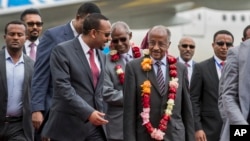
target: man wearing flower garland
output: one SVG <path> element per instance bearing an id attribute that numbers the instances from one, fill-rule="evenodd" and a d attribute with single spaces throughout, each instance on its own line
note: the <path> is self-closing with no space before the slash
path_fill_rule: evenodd
<path id="1" fill-rule="evenodd" d="M 148 34 L 148 43 L 149 47 L 148 52 L 144 50 L 144 58 L 133 60 L 127 64 L 125 73 L 124 94 L 124 141 L 153 141 L 157 140 L 172 141 L 194 141 L 194 124 L 190 98 L 188 93 L 187 74 L 187 70 L 184 65 L 178 62 L 176 58 L 167 53 L 170 45 L 170 31 L 164 26 L 159 25 L 153 27 Z"/>
<path id="2" fill-rule="evenodd" d="M 111 30 L 111 35 L 112 39 L 111 43 L 113 47 L 113 50 L 111 50 L 110 54 L 106 56 L 106 62 L 104 88 L 104 92 L 103 96 L 104 100 L 107 104 L 108 108 L 107 109 L 107 119 L 109 122 L 107 125 L 108 141 L 123 141 L 123 94 L 122 90 L 124 81 L 124 74 L 125 66 L 127 62 L 136 58 L 141 57 L 140 49 L 136 46 L 132 46 L 130 40 L 132 37 L 132 33 L 128 25 L 125 22 L 119 21 L 112 25 Z"/>

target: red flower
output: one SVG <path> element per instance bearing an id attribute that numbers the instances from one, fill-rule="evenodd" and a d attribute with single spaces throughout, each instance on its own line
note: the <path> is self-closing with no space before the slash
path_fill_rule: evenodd
<path id="1" fill-rule="evenodd" d="M 176 94 L 174 93 L 170 93 L 168 96 L 169 99 L 175 99 L 176 98 Z"/>
<path id="2" fill-rule="evenodd" d="M 171 77 L 177 77 L 177 71 L 175 70 L 170 70 L 169 73 Z"/>
<path id="3" fill-rule="evenodd" d="M 176 65 L 171 64 L 169 67 L 170 70 L 177 70 L 177 69 Z"/>
<path id="4" fill-rule="evenodd" d="M 176 93 L 176 89 L 172 87 L 170 87 L 169 90 L 170 93 Z"/>
<path id="5" fill-rule="evenodd" d="M 140 48 L 136 46 L 135 46 L 131 48 L 133 49 L 132 50 L 134 58 L 138 58 L 142 56 L 141 55 Z"/>
<path id="6" fill-rule="evenodd" d="M 175 57 L 168 55 L 167 59 L 169 64 L 173 64 L 177 62 L 177 59 Z"/>

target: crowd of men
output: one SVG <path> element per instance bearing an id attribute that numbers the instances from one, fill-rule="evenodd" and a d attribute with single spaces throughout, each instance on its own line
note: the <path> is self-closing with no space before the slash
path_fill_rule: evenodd
<path id="1" fill-rule="evenodd" d="M 250 65 L 247 61 L 250 53 L 250 26 L 246 27 L 243 32 L 242 44 L 234 48 L 234 35 L 226 30 L 219 30 L 214 35 L 212 43 L 214 54 L 209 58 L 200 62 L 193 60 L 196 46 L 194 39 L 186 36 L 181 38 L 178 45 L 179 56 L 172 56 L 168 49 L 171 43 L 171 31 L 163 25 L 156 25 L 150 28 L 142 42 L 141 47 L 133 44 L 131 40 L 133 35 L 128 24 L 122 20 L 111 24 L 109 20 L 94 3 L 86 2 L 80 6 L 74 18 L 65 24 L 48 29 L 41 35 L 43 24 L 42 17 L 38 9 L 26 9 L 20 16 L 20 20 L 14 20 L 7 23 L 5 27 L 5 44 L 0 53 L 0 108 L 0 141 L 131 141 L 152 141 L 156 140 L 173 141 L 229 141 L 229 124 L 236 124 L 248 125 L 250 121 L 250 97 L 247 93 L 250 86 L 250 82 L 247 77 L 250 73 Z M 110 54 L 104 54 L 102 50 L 107 42 L 110 42 Z"/>

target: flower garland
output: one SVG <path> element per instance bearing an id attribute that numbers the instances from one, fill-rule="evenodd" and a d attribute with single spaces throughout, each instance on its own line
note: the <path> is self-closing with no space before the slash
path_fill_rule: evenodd
<path id="1" fill-rule="evenodd" d="M 123 84 L 124 82 L 124 78 L 125 74 L 123 70 L 122 71 L 122 66 L 119 64 L 118 63 L 115 67 L 115 70 L 117 75 L 119 79 L 120 84 Z M 111 58 L 111 62 L 116 62 L 120 59 L 120 55 L 117 50 L 111 50 L 110 52 Z M 132 46 L 133 57 L 136 58 L 137 58 L 141 57 L 140 48 L 137 46 Z"/>
<path id="2" fill-rule="evenodd" d="M 151 88 L 151 84 L 149 80 L 144 81 L 142 85 L 141 84 L 142 92 L 142 100 L 143 110 L 140 115 L 141 115 L 143 121 L 142 125 L 146 126 L 147 131 L 151 136 L 151 138 L 158 140 L 163 140 L 164 138 L 165 132 L 167 128 L 167 125 L 169 121 L 172 114 L 172 112 L 176 96 L 177 89 L 178 87 L 177 68 L 175 64 L 177 61 L 175 57 L 168 55 L 167 60 L 169 64 L 169 73 L 170 79 L 168 87 L 169 87 L 168 92 L 168 99 L 166 108 L 164 114 L 161 119 L 158 128 L 154 128 L 151 123 L 150 120 L 150 100 Z M 143 71 L 149 72 L 152 68 L 152 60 L 149 56 L 149 51 L 147 50 L 145 51 L 144 52 L 145 56 L 141 64 Z"/>

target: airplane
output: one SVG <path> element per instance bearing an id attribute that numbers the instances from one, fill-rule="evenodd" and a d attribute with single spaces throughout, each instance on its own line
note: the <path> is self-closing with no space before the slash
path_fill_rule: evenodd
<path id="1" fill-rule="evenodd" d="M 27 8 L 34 7 L 40 9 L 44 23 L 43 30 L 61 24 L 66 23 L 74 17 L 77 9 L 82 3 L 90 1 L 97 4 L 100 8 L 103 14 L 109 18 L 111 22 L 120 21 L 125 21 L 133 31 L 133 41 L 139 45 L 142 39 L 150 27 L 160 24 L 168 27 L 172 33 L 172 43 L 169 52 L 173 52 L 173 55 L 178 55 L 177 47 L 179 39 L 183 36 L 191 36 L 195 39 L 197 46 L 194 58 L 198 60 L 202 60 L 213 54 L 211 45 L 214 32 L 221 29 L 226 29 L 232 32 L 235 36 L 235 44 L 239 44 L 243 28 L 248 24 L 250 19 L 249 15 L 250 11 L 246 11 L 249 9 L 250 1 L 248 0 L 210 0 L 208 1 L 202 0 L 125 0 L 51 0 L 0 0 L 0 28 L 4 28 L 5 24 L 9 21 L 15 19 L 19 19 L 21 12 Z M 3 43 L 2 38 L 0 38 L 0 44 Z M 3 36 L 3 29 L 0 33 Z"/>

